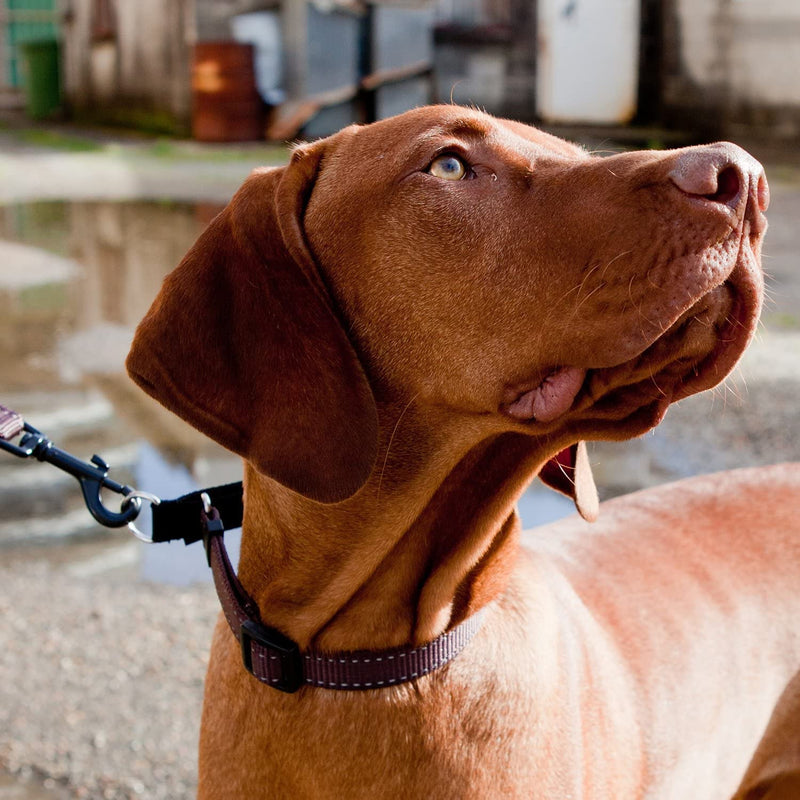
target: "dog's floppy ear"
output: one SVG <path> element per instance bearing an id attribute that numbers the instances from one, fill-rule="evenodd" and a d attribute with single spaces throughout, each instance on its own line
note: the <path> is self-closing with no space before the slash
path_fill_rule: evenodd
<path id="1" fill-rule="evenodd" d="M 333 310 L 304 239 L 302 217 L 326 144 L 321 142 L 296 151 L 288 167 L 256 171 L 201 236 L 176 269 L 166 278 L 159 294 L 138 328 L 126 364 L 131 377 L 151 396 L 204 433 L 250 461 L 257 469 L 293 490 L 321 502 L 338 502 L 354 494 L 369 477 L 377 450 L 377 413 L 372 392 L 357 356 Z"/>
<path id="2" fill-rule="evenodd" d="M 561 451 L 547 462 L 540 472 L 539 477 L 545 484 L 573 499 L 577 510 L 585 520 L 592 522 L 597 519 L 599 512 L 599 501 L 585 442 L 581 441 Z"/>

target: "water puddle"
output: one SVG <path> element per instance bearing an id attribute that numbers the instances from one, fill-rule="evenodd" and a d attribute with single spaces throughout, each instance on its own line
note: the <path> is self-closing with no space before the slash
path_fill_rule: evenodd
<path id="1" fill-rule="evenodd" d="M 112 477 L 165 497 L 173 497 L 204 485 L 240 479 L 240 461 L 149 401 L 128 379 L 122 367 L 135 326 L 148 308 L 162 281 L 220 208 L 203 204 L 78 202 L 43 202 L 0 207 L 0 402 L 16 409 L 63 448 L 85 459 L 98 452 L 112 464 Z M 80 576 L 121 570 L 148 579 L 178 583 L 207 579 L 202 553 L 178 544 L 149 548 L 132 541 L 125 531 L 108 531 L 95 524 L 84 509 L 77 481 L 48 465 L 18 461 L 2 453 L 0 460 L 0 538 L 4 561 L 35 557 L 66 564 Z"/>
<path id="2" fill-rule="evenodd" d="M 163 497 L 174 497 L 196 488 L 241 479 L 240 461 L 158 406 L 128 380 L 122 365 L 136 324 L 146 312 L 165 275 L 173 269 L 220 207 L 203 204 L 136 202 L 37 202 L 0 208 L 0 402 L 19 411 L 61 447 L 87 460 L 96 451 L 112 464 L 112 477 Z M 64 564 L 78 576 L 111 572 L 177 584 L 209 579 L 202 548 L 187 548 L 180 543 L 149 548 L 131 540 L 125 531 L 102 530 L 85 512 L 76 481 L 45 464 L 22 462 L 0 453 L 0 544 L 4 561 L 36 557 Z M 571 503 L 543 488 L 535 488 L 521 502 L 522 518 L 528 527 L 571 512 Z"/>

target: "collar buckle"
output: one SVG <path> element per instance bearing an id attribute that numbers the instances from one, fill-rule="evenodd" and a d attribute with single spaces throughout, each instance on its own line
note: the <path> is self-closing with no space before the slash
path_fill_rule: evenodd
<path id="1" fill-rule="evenodd" d="M 245 619 L 239 628 L 239 639 L 241 646 L 243 663 L 248 672 L 258 679 L 283 692 L 294 693 L 305 683 L 303 671 L 303 659 L 298 644 L 281 633 L 252 619 Z"/>

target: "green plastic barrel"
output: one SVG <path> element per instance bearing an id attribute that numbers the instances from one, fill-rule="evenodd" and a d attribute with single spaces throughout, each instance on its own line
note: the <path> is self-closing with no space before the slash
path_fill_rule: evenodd
<path id="1" fill-rule="evenodd" d="M 27 114 L 36 119 L 47 118 L 61 106 L 59 66 L 59 46 L 56 40 L 27 41 L 21 45 L 25 61 L 25 89 Z"/>

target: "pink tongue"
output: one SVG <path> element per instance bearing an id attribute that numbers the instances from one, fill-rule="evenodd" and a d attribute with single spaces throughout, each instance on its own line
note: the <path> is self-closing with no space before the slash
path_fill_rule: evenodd
<path id="1" fill-rule="evenodd" d="M 569 410 L 582 386 L 586 375 L 586 370 L 575 367 L 562 367 L 546 377 L 538 387 L 525 393 L 507 407 L 507 412 L 516 419 L 546 422 L 553 421 Z"/>

